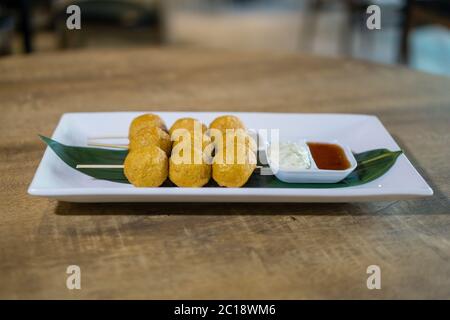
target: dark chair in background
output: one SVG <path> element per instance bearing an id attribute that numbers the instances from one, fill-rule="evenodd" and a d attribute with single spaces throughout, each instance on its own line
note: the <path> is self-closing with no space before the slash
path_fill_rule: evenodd
<path id="1" fill-rule="evenodd" d="M 54 7 L 55 19 L 55 25 L 59 40 L 59 44 L 61 48 L 76 48 L 90 46 L 102 46 L 128 44 L 161 44 L 165 42 L 165 28 L 163 4 L 159 1 L 155 1 L 97 0 L 79 0 L 77 1 L 68 1 L 60 3 Z M 66 9 L 69 4 L 75 4 L 79 6 L 81 10 L 82 20 L 82 26 L 81 30 L 67 30 L 66 23 L 67 16 Z"/>
<path id="2" fill-rule="evenodd" d="M 18 21 L 18 29 L 22 37 L 23 49 L 24 53 L 31 53 L 33 50 L 33 32 L 31 12 L 32 12 L 32 5 L 33 5 L 31 0 L 2 0 L 0 3 L 0 13 L 3 12 L 3 25 L 0 27 L 3 27 L 2 31 L 6 34 L 12 31 L 9 29 L 11 22 L 13 27 Z M 8 35 L 8 39 L 3 39 L 2 47 L 11 46 L 11 40 Z M 40 1 L 34 1 L 37 2 L 42 2 Z M 4 25 L 6 23 L 9 25 Z"/>
<path id="3" fill-rule="evenodd" d="M 352 54 L 352 47 L 354 36 L 356 30 L 363 33 L 367 33 L 366 20 L 368 16 L 366 12 L 368 6 L 374 2 L 369 0 L 306 0 L 305 17 L 303 24 L 301 38 L 301 46 L 305 49 L 311 49 L 317 32 L 318 21 L 320 13 L 328 7 L 333 6 L 341 5 L 345 13 L 345 20 L 338 26 L 339 30 L 339 34 L 338 43 L 341 54 L 351 56 Z M 391 25 L 398 26 L 402 25 L 402 13 L 407 0 L 398 0 L 391 3 L 387 3 L 382 6 L 382 16 L 383 26 L 387 26 Z"/>
<path id="4" fill-rule="evenodd" d="M 54 33 L 60 48 L 78 48 L 100 44 L 104 45 L 111 41 L 115 41 L 114 45 L 162 44 L 166 40 L 164 18 L 163 1 L 153 0 L 48 0 L 0 0 L 0 54 L 6 54 L 11 53 L 12 41 L 12 34 L 16 33 L 20 36 L 24 53 L 34 52 L 36 35 L 42 31 Z M 72 4 L 78 5 L 81 10 L 81 30 L 69 30 L 65 27 L 68 16 L 65 9 Z M 46 12 L 45 20 L 42 15 L 37 14 L 38 8 L 40 13 Z"/>
<path id="5" fill-rule="evenodd" d="M 410 45 L 411 33 L 415 28 L 426 25 L 440 25 L 450 29 L 450 0 L 408 0 L 404 12 L 404 23 L 402 26 L 402 35 L 400 47 L 400 61 L 407 64 L 410 58 Z"/>
<path id="6" fill-rule="evenodd" d="M 0 55 L 7 55 L 12 53 L 12 41 L 14 30 L 15 21 L 13 16 L 4 11 L 0 8 Z"/>
<path id="7" fill-rule="evenodd" d="M 399 53 L 398 62 L 408 64 L 410 55 L 410 43 L 411 33 L 415 28 L 426 25 L 441 25 L 450 28 L 450 0 L 400 0 L 395 3 L 388 4 L 381 7 L 382 11 L 382 27 L 394 27 L 398 29 L 401 34 L 401 39 L 398 44 L 398 51 Z M 311 49 L 317 29 L 318 17 L 321 11 L 328 6 L 338 3 L 343 4 L 346 12 L 347 22 L 343 23 L 339 26 L 340 30 L 339 43 L 341 54 L 352 56 L 352 49 L 353 37 L 355 30 L 363 33 L 367 33 L 365 22 L 367 18 L 366 9 L 374 1 L 364 0 L 308 0 L 306 10 L 307 13 L 304 21 L 302 39 L 302 48 Z M 372 45 L 370 42 L 366 45 Z"/>

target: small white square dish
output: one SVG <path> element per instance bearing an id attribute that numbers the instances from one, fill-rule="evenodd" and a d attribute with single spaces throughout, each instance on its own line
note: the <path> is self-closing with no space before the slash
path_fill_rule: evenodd
<path id="1" fill-rule="evenodd" d="M 304 141 L 289 142 L 282 142 L 280 143 L 295 145 L 306 151 L 304 157 L 307 157 L 308 167 L 299 169 L 290 167 L 291 168 L 283 168 L 280 164 L 279 153 L 275 162 L 270 152 L 271 143 L 265 143 L 265 153 L 268 164 L 275 176 L 281 181 L 289 183 L 336 183 L 347 177 L 357 166 L 357 161 L 354 156 L 349 147 L 342 144 L 335 140 L 331 141 Z M 348 167 L 342 170 L 336 170 L 320 169 L 311 153 L 308 143 L 312 143 L 310 142 L 336 146 L 342 150 L 344 155 L 348 162 Z M 275 149 L 279 150 L 279 146 Z"/>
<path id="2" fill-rule="evenodd" d="M 384 175 L 370 182 L 356 186 L 337 188 L 257 188 L 253 187 L 231 188 L 214 187 L 194 188 L 163 187 L 155 188 L 137 188 L 129 184 L 94 179 L 66 165 L 48 146 L 27 192 L 32 195 L 73 202 L 343 202 L 408 199 L 433 195 L 433 191 L 412 165 L 404 154 L 400 155 L 393 166 Z M 219 115 L 232 114 L 237 116 L 251 129 L 279 129 L 280 140 L 290 140 L 303 139 L 311 141 L 325 141 L 336 140 L 351 149 L 354 154 L 374 149 L 384 148 L 394 151 L 401 150 L 376 116 L 366 115 L 342 114 L 307 114 L 212 112 L 151 112 L 158 114 L 169 126 L 177 119 L 183 117 L 195 117 L 207 125 Z M 108 112 L 104 113 L 69 113 L 63 115 L 51 138 L 66 145 L 85 146 L 88 138 L 109 136 L 126 137 L 130 121 L 144 112 Z M 37 136 L 36 143 L 41 143 Z"/>

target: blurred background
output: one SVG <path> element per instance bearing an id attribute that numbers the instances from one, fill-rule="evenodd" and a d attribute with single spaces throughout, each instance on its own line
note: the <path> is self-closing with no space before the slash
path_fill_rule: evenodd
<path id="1" fill-rule="evenodd" d="M 111 48 L 146 46 L 193 46 L 240 50 L 292 52 L 302 52 L 333 57 L 348 57 L 388 64 L 402 64 L 422 71 L 450 76 L 450 0 L 216 0 L 81 0 L 77 1 L 55 0 L 0 0 L 0 59 L 12 55 L 102 47 Z M 81 30 L 67 30 L 66 25 L 66 7 L 72 3 L 81 7 Z M 366 29 L 367 8 L 372 3 L 381 7 L 381 30 L 370 30 Z"/>

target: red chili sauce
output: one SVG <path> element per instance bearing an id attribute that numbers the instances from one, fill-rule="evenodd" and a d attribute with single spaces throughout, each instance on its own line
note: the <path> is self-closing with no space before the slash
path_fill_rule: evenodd
<path id="1" fill-rule="evenodd" d="M 344 150 L 339 145 L 327 143 L 323 143 L 307 142 L 308 146 L 310 150 L 312 156 L 316 164 L 319 169 L 328 170 L 345 170 L 351 167 L 351 165 L 345 154 Z"/>

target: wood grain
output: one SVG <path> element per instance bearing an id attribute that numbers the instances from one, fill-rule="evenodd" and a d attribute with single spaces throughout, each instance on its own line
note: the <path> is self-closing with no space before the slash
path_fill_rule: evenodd
<path id="1" fill-rule="evenodd" d="M 0 59 L 0 175 L 0 298 L 288 298 L 450 298 L 450 249 L 449 165 L 450 79 L 423 74 L 403 68 L 383 66 L 346 60 L 336 60 L 309 56 L 260 53 L 242 53 L 173 48 L 112 51 L 85 51 Z M 35 134 L 51 135 L 62 113 L 82 111 L 123 111 L 127 110 L 196 111 L 341 112 L 374 114 L 379 117 L 435 191 L 434 197 L 421 200 L 342 204 L 70 204 L 28 196 L 26 191 L 45 148 Z M 66 267 L 71 264 L 80 265 L 82 272 L 82 289 L 70 291 L 65 287 Z M 366 267 L 372 264 L 380 265 L 382 272 L 382 290 L 366 289 Z"/>

